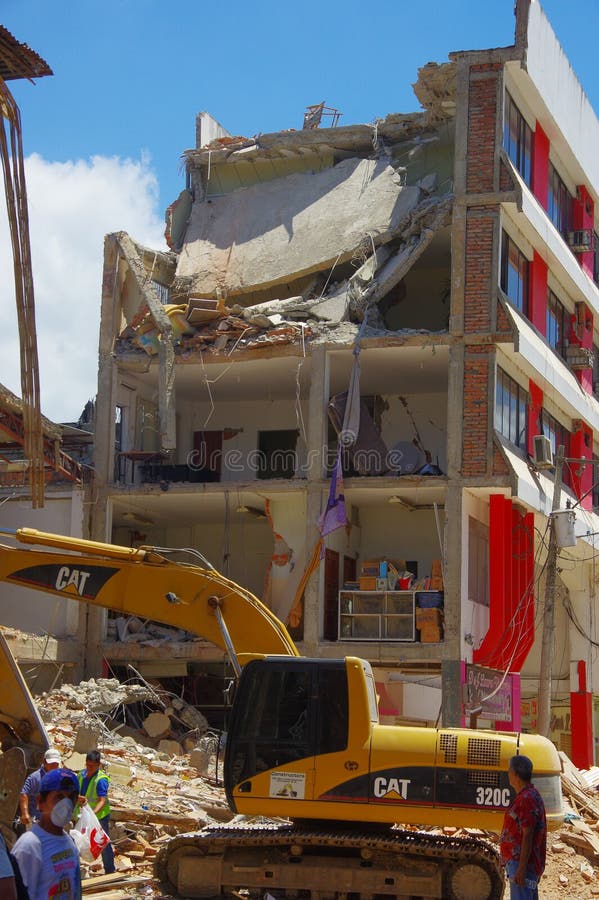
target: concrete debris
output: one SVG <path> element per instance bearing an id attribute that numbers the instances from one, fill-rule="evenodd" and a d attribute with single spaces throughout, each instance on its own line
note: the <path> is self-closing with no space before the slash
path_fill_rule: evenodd
<path id="1" fill-rule="evenodd" d="M 431 65 L 421 71 L 419 83 L 427 114 L 393 115 L 372 125 L 286 132 L 249 139 L 221 134 L 208 144 L 185 154 L 195 190 L 187 197 L 178 230 L 187 229 L 180 238 L 181 252 L 165 256 L 165 271 L 176 258 L 176 269 L 169 283 L 169 296 L 181 302 L 159 305 L 153 282 L 143 281 L 142 252 L 119 234 L 121 250 L 132 267 L 143 299 L 138 311 L 132 312 L 116 343 L 117 354 L 140 353 L 163 358 L 166 342 L 179 357 L 200 354 L 229 355 L 235 351 L 322 339 L 343 341 L 348 333 L 344 322 L 361 323 L 368 313 L 368 325 L 382 334 L 403 333 L 405 323 L 387 311 L 402 300 L 401 282 L 440 231 L 450 223 L 453 204 L 450 179 L 440 180 L 433 155 L 423 163 L 422 148 L 443 140 L 444 130 L 433 124 L 451 115 L 450 105 L 455 93 L 455 63 L 440 67 Z M 278 159 L 278 165 L 266 164 L 263 175 L 256 175 L 254 162 Z M 429 330 L 444 318 L 439 312 L 429 318 Z M 439 248 L 449 257 L 450 249 L 440 234 Z M 437 103 L 443 114 L 429 111 Z"/>
<path id="2" fill-rule="evenodd" d="M 140 684 L 123 684 L 116 679 L 92 679 L 76 686 L 68 684 L 64 684 L 54 692 L 64 700 L 69 709 L 79 709 L 94 713 L 107 712 L 123 704 L 132 703 L 151 699 L 153 695 L 152 691 Z"/>
<path id="3" fill-rule="evenodd" d="M 271 181 L 258 183 L 222 196 L 212 197 L 210 203 L 194 202 L 185 240 L 185 248 L 178 261 L 177 277 L 191 277 L 195 291 L 209 297 L 221 292 L 228 297 L 242 296 L 276 284 L 290 282 L 290 272 L 296 278 L 351 260 L 356 248 L 367 234 L 378 244 L 390 240 L 407 214 L 420 201 L 420 188 L 403 185 L 401 176 L 386 158 L 374 159 L 349 158 L 320 171 L 295 173 Z"/>
<path id="4" fill-rule="evenodd" d="M 151 712 L 143 721 L 143 727 L 147 735 L 152 738 L 161 738 L 170 733 L 171 727 L 171 721 L 168 715 L 158 712 Z"/>
<path id="5" fill-rule="evenodd" d="M 107 637 L 112 640 L 117 639 L 121 642 L 137 643 L 149 646 L 159 646 L 166 643 L 195 641 L 199 640 L 198 636 L 184 630 L 173 627 L 160 625 L 151 621 L 143 621 L 136 616 L 129 617 L 116 617 L 108 620 L 107 629 Z"/>

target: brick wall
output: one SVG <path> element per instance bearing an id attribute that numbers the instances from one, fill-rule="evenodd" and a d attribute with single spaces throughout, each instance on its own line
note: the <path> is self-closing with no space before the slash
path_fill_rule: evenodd
<path id="1" fill-rule="evenodd" d="M 469 209 L 467 214 L 466 231 L 464 294 L 464 330 L 466 334 L 490 332 L 490 319 L 491 297 L 495 303 L 496 293 L 497 273 L 493 264 L 493 251 L 494 231 L 497 219 L 496 207 L 478 207 Z"/>
<path id="2" fill-rule="evenodd" d="M 470 338 L 464 357 L 464 378 L 462 472 L 463 477 L 487 477 L 491 466 L 498 471 L 500 460 L 489 461 L 494 457 L 488 446 L 490 415 L 489 400 L 490 380 L 493 374 L 494 346 L 488 342 L 492 329 L 510 330 L 504 313 L 498 314 L 496 327 L 498 271 L 495 249 L 497 245 L 499 224 L 499 198 L 490 195 L 488 204 L 481 205 L 481 194 L 495 195 L 500 186 L 500 170 L 495 153 L 501 141 L 497 134 L 502 68 L 501 63 L 471 65 L 469 76 L 467 153 L 466 160 L 466 216 L 464 266 L 464 334 Z M 513 188 L 504 171 L 503 188 Z M 475 204 L 468 206 L 468 194 L 476 195 Z M 473 337 L 481 335 L 480 345 L 471 342 Z"/>
<path id="3" fill-rule="evenodd" d="M 489 409 L 488 398 L 491 357 L 495 350 L 491 345 L 469 346 L 464 358 L 464 392 L 462 473 L 463 477 L 483 476 L 487 474 L 487 450 Z"/>
<path id="4" fill-rule="evenodd" d="M 497 114 L 497 100 L 498 80 L 503 66 L 497 64 L 473 65 L 470 70 L 469 105 L 467 151 L 467 166 L 466 189 L 472 193 L 480 193 L 494 190 L 494 176 L 495 126 Z"/>

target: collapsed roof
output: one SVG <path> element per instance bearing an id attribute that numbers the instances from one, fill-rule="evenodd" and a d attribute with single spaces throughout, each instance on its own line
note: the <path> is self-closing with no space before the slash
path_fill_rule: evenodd
<path id="1" fill-rule="evenodd" d="M 184 153 L 190 186 L 167 211 L 167 238 L 176 267 L 168 286 L 171 304 L 163 308 L 170 325 L 157 321 L 155 304 L 143 304 L 127 317 L 117 351 L 142 350 L 149 355 L 158 354 L 161 338 L 170 328 L 178 353 L 211 352 L 325 337 L 352 341 L 363 319 L 374 332 L 447 331 L 450 258 L 450 226 L 453 204 L 453 119 L 455 111 L 455 64 L 429 65 L 420 70 L 417 93 L 426 108 L 423 112 L 390 115 L 374 124 L 286 131 L 249 138 L 228 135 L 210 115 L 200 114 L 198 147 Z M 421 259 L 430 282 L 430 309 L 420 319 L 410 312 L 410 272 Z M 202 130 L 207 131 L 211 140 L 202 143 Z"/>

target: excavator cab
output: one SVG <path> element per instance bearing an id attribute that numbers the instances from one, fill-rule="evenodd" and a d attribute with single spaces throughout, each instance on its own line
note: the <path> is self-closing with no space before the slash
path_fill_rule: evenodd
<path id="1" fill-rule="evenodd" d="M 290 766 L 297 770 L 299 761 L 306 761 L 299 767 L 306 771 L 312 768 L 313 757 L 345 750 L 348 740 L 349 710 L 347 672 L 344 660 L 303 659 L 294 657 L 269 657 L 250 662 L 242 671 L 231 716 L 225 755 L 224 778 L 228 798 L 235 808 L 233 788 L 242 793 L 252 793 L 252 779 L 264 771 Z"/>

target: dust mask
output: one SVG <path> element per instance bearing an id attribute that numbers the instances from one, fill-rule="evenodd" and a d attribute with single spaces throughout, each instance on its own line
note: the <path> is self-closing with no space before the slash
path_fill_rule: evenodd
<path id="1" fill-rule="evenodd" d="M 65 797 L 58 801 L 51 811 L 50 818 L 52 822 L 55 826 L 63 828 L 71 819 L 74 808 L 74 804 L 69 798 Z"/>

